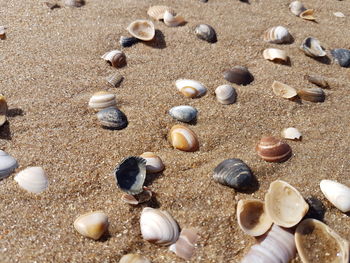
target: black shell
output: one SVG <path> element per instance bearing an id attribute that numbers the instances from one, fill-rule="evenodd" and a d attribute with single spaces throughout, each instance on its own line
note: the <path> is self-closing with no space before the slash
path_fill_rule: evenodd
<path id="1" fill-rule="evenodd" d="M 139 42 L 140 42 L 140 40 L 134 37 L 129 37 L 121 36 L 119 42 L 122 47 L 129 47 Z"/>
<path id="2" fill-rule="evenodd" d="M 223 73 L 225 79 L 230 82 L 233 83 L 240 85 L 247 85 L 253 81 L 254 79 L 253 75 L 249 72 L 247 68 L 242 66 L 236 66 L 231 69 L 227 70 Z"/>
<path id="3" fill-rule="evenodd" d="M 98 112 L 97 116 L 102 126 L 111 129 L 115 129 L 119 130 L 125 128 L 128 124 L 127 118 L 125 114 L 121 111 L 118 109 L 113 107 L 109 107 Z"/>
<path id="4" fill-rule="evenodd" d="M 350 50 L 346 49 L 339 48 L 341 49 L 334 49 L 330 51 L 331 53 L 331 54 L 336 62 L 337 63 L 342 67 L 349 67 L 350 65 Z"/>

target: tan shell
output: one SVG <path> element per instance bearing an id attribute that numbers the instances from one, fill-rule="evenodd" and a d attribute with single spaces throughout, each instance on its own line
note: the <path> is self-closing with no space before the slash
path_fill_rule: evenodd
<path id="1" fill-rule="evenodd" d="M 140 157 L 144 158 L 146 161 L 146 169 L 147 173 L 158 173 L 164 170 L 165 167 L 160 157 L 155 154 L 152 152 L 146 152 L 140 155 Z"/>
<path id="2" fill-rule="evenodd" d="M 143 187 L 143 191 L 141 193 L 132 195 L 133 194 L 124 194 L 121 199 L 122 199 L 122 201 L 131 205 L 137 205 L 141 203 L 147 202 L 147 201 L 151 200 L 153 194 L 151 190 L 150 191 L 147 187 Z"/>
<path id="3" fill-rule="evenodd" d="M 107 229 L 109 224 L 107 215 L 100 211 L 94 211 L 96 212 L 92 212 L 79 216 L 74 222 L 74 228 L 83 236 L 97 240 L 105 233 Z"/>
<path id="4" fill-rule="evenodd" d="M 272 87 L 274 94 L 280 97 L 284 98 L 289 99 L 293 98 L 297 96 L 297 90 L 283 83 L 278 81 L 274 81 L 272 85 Z"/>
<path id="5" fill-rule="evenodd" d="M 137 20 L 133 22 L 127 27 L 128 32 L 133 36 L 138 39 L 145 41 L 149 41 L 153 39 L 155 35 L 155 28 L 153 22 L 148 20 Z"/>
<path id="6" fill-rule="evenodd" d="M 6 114 L 7 116 L 8 106 L 5 98 L 1 93 L 0 95 L 0 128 L 6 121 Z"/>
<path id="7" fill-rule="evenodd" d="M 280 49 L 272 48 L 268 48 L 263 51 L 263 55 L 264 59 L 279 63 L 284 63 L 288 61 L 288 57 L 286 51 Z"/>
<path id="8" fill-rule="evenodd" d="M 312 102 L 323 102 L 325 99 L 325 95 L 324 91 L 320 88 L 316 87 L 312 88 L 304 88 L 300 90 L 297 92 L 299 97 L 304 100 Z"/>
<path id="9" fill-rule="evenodd" d="M 116 103 L 116 98 L 115 94 L 105 91 L 100 91 L 93 94 L 93 95 L 90 99 L 88 104 L 91 109 L 92 107 L 95 111 L 99 111 L 106 108 L 116 106 L 117 102 Z"/>
<path id="10" fill-rule="evenodd" d="M 126 58 L 125 54 L 121 51 L 117 50 L 113 50 L 104 54 L 101 58 L 108 62 L 108 63 L 114 67 L 118 68 L 122 67 L 126 65 Z"/>
<path id="11" fill-rule="evenodd" d="M 307 75 L 305 76 L 308 81 L 322 88 L 329 88 L 329 85 L 327 81 L 323 76 L 317 75 Z"/>
<path id="12" fill-rule="evenodd" d="M 234 88 L 230 85 L 224 84 L 226 85 L 221 85 L 216 88 L 215 92 L 218 103 L 219 102 L 222 104 L 226 105 L 234 103 L 236 100 L 237 94 Z"/>
<path id="13" fill-rule="evenodd" d="M 114 73 L 110 75 L 106 78 L 106 81 L 112 86 L 116 88 L 120 86 L 121 83 L 124 79 L 124 77 L 118 73 Z"/>
<path id="14" fill-rule="evenodd" d="M 169 133 L 169 140 L 173 147 L 180 150 L 185 151 L 192 152 L 198 150 L 199 146 L 199 143 L 196 134 L 190 129 L 185 126 L 181 125 L 174 125 L 171 129 Z"/>
<path id="15" fill-rule="evenodd" d="M 277 180 L 271 183 L 267 193 L 265 196 L 265 209 L 267 213 L 270 217 L 274 223 L 280 226 L 289 228 L 294 226 L 299 223 L 304 216 L 308 212 L 309 206 L 299 192 L 299 191 L 289 184 L 281 180 Z"/>
<path id="16" fill-rule="evenodd" d="M 150 263 L 152 262 L 143 256 L 138 254 L 126 254 L 128 255 L 124 255 L 120 260 L 119 263 Z"/>
<path id="17" fill-rule="evenodd" d="M 293 38 L 289 32 L 288 29 L 282 26 L 277 26 L 268 29 L 265 31 L 263 37 L 264 41 L 271 43 L 280 44 L 284 44 L 291 43 L 293 39 Z"/>
<path id="18" fill-rule="evenodd" d="M 157 20 L 163 20 L 165 12 L 166 11 L 170 12 L 171 14 L 175 16 L 176 15 L 175 11 L 171 8 L 167 6 L 158 5 L 156 6 L 152 6 L 148 9 L 147 13 L 152 19 Z"/>
<path id="19" fill-rule="evenodd" d="M 274 137 L 270 136 L 266 136 L 261 139 L 259 143 L 256 147 L 257 152 L 260 157 L 266 161 L 271 162 L 283 162 L 287 160 L 291 157 L 292 153 L 292 150 L 290 146 L 286 143 Z"/>
<path id="20" fill-rule="evenodd" d="M 308 9 L 304 11 L 298 16 L 301 17 L 303 19 L 313 21 L 317 20 L 316 19 L 314 16 L 314 10 L 312 9 Z"/>
<path id="21" fill-rule="evenodd" d="M 249 235 L 254 236 L 258 236 L 262 235 L 268 231 L 272 225 L 272 221 L 268 214 L 265 211 L 264 202 L 257 199 L 248 199 L 244 200 L 240 200 L 237 205 L 237 217 L 238 223 L 240 227 L 243 231 Z"/>
<path id="22" fill-rule="evenodd" d="M 349 242 L 341 237 L 333 230 L 322 222 L 315 219 L 305 219 L 300 223 L 296 229 L 295 234 L 295 241 L 298 253 L 303 263 L 311 263 L 315 262 L 320 263 L 349 263 Z"/>
<path id="23" fill-rule="evenodd" d="M 170 27 L 175 27 L 184 24 L 185 20 L 182 16 L 176 16 L 170 12 L 166 10 L 163 17 L 164 21 L 165 24 Z"/>

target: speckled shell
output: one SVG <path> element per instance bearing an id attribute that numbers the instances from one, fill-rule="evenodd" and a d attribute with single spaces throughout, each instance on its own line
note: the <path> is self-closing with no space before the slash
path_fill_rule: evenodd
<path id="1" fill-rule="evenodd" d="M 302 134 L 297 129 L 293 127 L 288 127 L 290 128 L 286 128 L 282 130 L 281 134 L 283 138 L 291 140 L 300 140 L 302 136 Z"/>
<path id="2" fill-rule="evenodd" d="M 105 233 L 108 228 L 109 224 L 107 215 L 101 211 L 93 211 L 95 212 L 90 212 L 79 216 L 74 222 L 74 227 L 80 234 L 84 236 L 92 239 L 97 240 Z"/>
<path id="3" fill-rule="evenodd" d="M 278 44 L 287 44 L 292 42 L 293 40 L 293 38 L 289 32 L 288 29 L 282 26 L 278 26 L 270 28 L 264 32 L 264 36 L 263 37 L 266 42 Z"/>
<path id="4" fill-rule="evenodd" d="M 0 95 L 0 127 L 5 123 L 7 119 L 6 116 L 7 115 L 8 107 L 5 97 L 1 94 Z"/>
<path id="5" fill-rule="evenodd" d="M 231 69 L 224 71 L 223 74 L 224 78 L 228 81 L 232 83 L 234 83 L 238 85 L 247 85 L 253 81 L 255 79 L 254 78 L 247 68 L 242 66 L 236 66 Z"/>
<path id="6" fill-rule="evenodd" d="M 134 37 L 129 37 L 121 36 L 119 42 L 122 47 L 130 47 L 135 44 L 139 42 L 140 42 L 140 40 Z"/>
<path id="7" fill-rule="evenodd" d="M 287 160 L 291 157 L 292 153 L 292 150 L 290 146 L 286 143 L 276 138 L 271 136 L 266 136 L 268 137 L 263 137 L 257 146 L 256 149 L 259 156 L 266 161 L 271 162 L 283 162 Z"/>
<path id="8" fill-rule="evenodd" d="M 178 149 L 183 151 L 192 152 L 197 151 L 199 148 L 199 143 L 196 134 L 190 129 L 185 126 L 181 125 L 174 125 L 170 130 L 168 138 L 170 142 L 175 149 Z"/>
<path id="9" fill-rule="evenodd" d="M 169 112 L 170 116 L 171 116 L 177 120 L 188 123 L 196 119 L 198 111 L 193 107 L 185 105 L 179 105 L 181 106 L 176 106 L 170 109 Z"/>
<path id="10" fill-rule="evenodd" d="M 303 263 L 311 263 L 315 262 L 320 263 L 349 263 L 349 242 L 341 237 L 333 230 L 322 222 L 315 219 L 305 219 L 300 223 L 296 229 L 295 234 L 295 241 L 298 253 Z"/>
<path id="11" fill-rule="evenodd" d="M 37 194 L 43 192 L 48 186 L 48 179 L 42 167 L 28 167 L 20 172 L 16 175 L 15 175 L 14 179 L 19 185 L 22 188 L 29 192 Z"/>
<path id="12" fill-rule="evenodd" d="M 184 79 L 178 79 L 175 83 L 175 84 L 177 88 L 185 97 L 194 98 L 200 97 L 204 95 L 207 91 L 207 90 L 204 85 L 199 82 L 194 80 Z"/>
<path id="13" fill-rule="evenodd" d="M 234 103 L 236 100 L 237 94 L 235 89 L 230 85 L 222 85 L 218 87 L 217 87 L 215 91 L 216 97 L 218 102 L 225 105 Z"/>
<path id="14" fill-rule="evenodd" d="M 272 85 L 272 87 L 274 94 L 280 97 L 288 99 L 291 99 L 297 96 L 297 90 L 291 87 L 290 86 L 278 81 L 274 81 Z"/>
<path id="15" fill-rule="evenodd" d="M 172 251 L 177 254 L 176 255 L 185 260 L 190 260 L 193 255 L 195 251 L 195 245 L 199 238 L 197 229 L 191 228 L 183 228 L 181 232 L 179 238 L 174 245 L 173 243 L 168 249 Z"/>
<path id="16" fill-rule="evenodd" d="M 121 51 L 117 50 L 113 50 L 104 54 L 104 55 L 100 57 L 105 60 L 111 65 L 114 67 L 118 68 L 122 67 L 126 65 L 126 58 L 125 54 Z"/>
<path id="17" fill-rule="evenodd" d="M 85 1 L 83 0 L 65 0 L 65 4 L 66 6 L 75 7 L 80 7 L 84 5 L 85 3 Z"/>
<path id="18" fill-rule="evenodd" d="M 10 175 L 18 166 L 18 164 L 15 158 L 12 157 L 12 156 L 1 150 L 0 151 L 0 180 Z"/>
<path id="19" fill-rule="evenodd" d="M 324 102 L 325 98 L 325 93 L 321 88 L 315 87 L 313 88 L 304 88 L 300 90 L 297 92 L 299 97 L 304 100 L 312 102 Z"/>
<path id="20" fill-rule="evenodd" d="M 110 75 L 106 78 L 107 83 L 108 83 L 112 86 L 116 88 L 120 86 L 121 83 L 124 79 L 124 77 L 118 73 L 114 73 Z"/>
<path id="21" fill-rule="evenodd" d="M 138 254 L 129 254 L 122 256 L 122 257 L 119 262 L 120 263 L 150 263 L 152 262 L 143 256 Z"/>
<path id="22" fill-rule="evenodd" d="M 148 20 L 137 20 L 133 22 L 127 27 L 128 32 L 133 36 L 138 39 L 145 41 L 149 41 L 153 39 L 155 35 L 155 30 L 153 22 Z"/>
<path id="23" fill-rule="evenodd" d="M 322 180 L 320 183 L 320 187 L 322 192 L 329 201 L 337 208 L 343 212 L 346 213 L 350 211 L 350 187 L 332 180 Z"/>
<path id="24" fill-rule="evenodd" d="M 289 6 L 290 11 L 295 15 L 298 16 L 303 12 L 306 10 L 306 9 L 303 4 L 299 1 L 293 1 Z"/>
<path id="25" fill-rule="evenodd" d="M 268 191 L 265 196 L 265 210 L 272 220 L 274 224 L 284 227 L 289 228 L 294 226 L 299 223 L 306 214 L 308 212 L 309 206 L 306 202 L 303 197 L 299 192 L 299 191 L 289 184 L 281 180 L 276 180 L 270 184 Z"/>
<path id="26" fill-rule="evenodd" d="M 323 49 L 321 46 L 320 42 L 315 38 L 311 37 L 308 37 L 304 39 L 300 47 L 300 48 L 307 56 L 314 57 L 323 57 L 327 55 L 327 54 Z"/>
<path id="27" fill-rule="evenodd" d="M 206 41 L 210 43 L 214 43 L 217 42 L 217 38 L 215 30 L 210 25 L 204 24 L 200 24 L 195 27 L 195 33 L 198 38 Z"/>
<path id="28" fill-rule="evenodd" d="M 155 6 L 151 6 L 148 10 L 147 13 L 152 19 L 157 20 L 163 20 L 164 18 L 165 11 L 167 11 L 171 13 L 171 14 L 175 16 L 176 15 L 175 11 L 171 8 L 167 6 L 159 5 Z"/>
<path id="29" fill-rule="evenodd" d="M 116 106 L 117 102 L 116 103 L 116 98 L 115 94 L 108 92 L 104 91 L 101 91 L 94 93 L 92 97 L 90 99 L 88 104 L 90 108 L 92 108 L 97 111 L 99 111 L 103 109 L 111 107 Z"/>
<path id="30" fill-rule="evenodd" d="M 268 48 L 263 51 L 263 55 L 264 59 L 272 61 L 278 63 L 282 63 L 282 64 L 287 62 L 288 61 L 288 57 L 286 51 L 280 49 L 274 48 Z"/>
<path id="31" fill-rule="evenodd" d="M 339 49 L 334 49 L 330 51 L 333 58 L 335 62 L 341 66 L 342 67 L 349 67 L 350 65 L 350 50 L 341 48 Z"/>
<path id="32" fill-rule="evenodd" d="M 146 161 L 146 171 L 151 174 L 154 173 L 158 173 L 163 171 L 165 167 L 161 158 L 152 152 L 146 152 L 140 155 L 140 157 L 144 158 Z"/>
<path id="33" fill-rule="evenodd" d="M 125 128 L 128 124 L 128 121 L 126 116 L 123 112 L 116 108 L 112 107 L 101 110 L 97 113 L 97 117 L 103 127 L 110 129 L 120 130 Z"/>
<path id="34" fill-rule="evenodd" d="M 164 13 L 163 19 L 165 24 L 170 27 L 175 27 L 181 25 L 185 23 L 185 21 L 183 17 L 178 15 L 176 16 L 172 13 L 167 10 Z"/>
<path id="35" fill-rule="evenodd" d="M 305 76 L 308 81 L 322 88 L 329 88 L 329 85 L 327 81 L 323 76 L 317 75 L 307 75 Z"/>

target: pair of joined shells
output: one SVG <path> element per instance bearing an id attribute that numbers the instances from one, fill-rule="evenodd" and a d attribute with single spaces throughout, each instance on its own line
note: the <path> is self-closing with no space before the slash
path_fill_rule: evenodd
<path id="1" fill-rule="evenodd" d="M 342 67 L 349 67 L 350 65 L 350 50 L 348 49 L 338 48 L 340 49 L 334 49 L 330 51 L 331 54 L 335 62 L 338 64 Z"/>
<path id="2" fill-rule="evenodd" d="M 175 82 L 176 87 L 185 97 L 192 98 L 197 98 L 203 96 L 207 91 L 206 87 L 201 83 L 197 81 L 193 80 L 185 79 L 180 79 Z"/>
<path id="3" fill-rule="evenodd" d="M 138 254 L 126 254 L 128 255 L 124 255 L 120 260 L 119 263 L 150 263 L 152 262 L 143 256 Z"/>
<path id="4" fill-rule="evenodd" d="M 0 180 L 10 175 L 18 166 L 18 164 L 15 158 L 12 157 L 12 156 L 1 150 L 0 151 Z"/>
<path id="5" fill-rule="evenodd" d="M 8 109 L 8 107 L 7 102 L 5 98 L 1 93 L 0 95 L 0 127 L 5 123 L 7 119 L 6 117 Z"/>
<path id="6" fill-rule="evenodd" d="M 169 112 L 170 115 L 177 120 L 188 123 L 196 119 L 198 110 L 194 108 L 195 107 L 184 105 L 179 105 L 181 106 L 176 106 L 170 109 Z"/>
<path id="7" fill-rule="evenodd" d="M 322 180 L 320 183 L 320 187 L 322 192 L 329 201 L 337 208 L 343 212 L 346 213 L 350 211 L 350 187 L 332 180 Z"/>
<path id="8" fill-rule="evenodd" d="M 195 250 L 195 245 L 199 237 L 198 238 L 197 230 L 193 228 L 183 228 L 181 232 L 177 241 L 169 247 L 169 250 L 173 251 L 178 256 L 186 260 L 190 260 Z"/>
<path id="9" fill-rule="evenodd" d="M 225 105 L 234 103 L 236 100 L 237 94 L 235 89 L 230 85 L 222 85 L 218 87 L 217 87 L 215 91 L 216 97 L 218 102 Z"/>
<path id="10" fill-rule="evenodd" d="M 37 194 L 43 192 L 48 186 L 48 179 L 43 168 L 39 167 L 29 167 L 16 174 L 14 178 L 14 179 L 18 184 L 19 186 L 29 192 Z"/>
<path id="11" fill-rule="evenodd" d="M 196 135 L 192 130 L 185 126 L 181 125 L 174 125 L 171 129 L 169 133 L 168 138 L 170 142 L 175 149 L 178 149 L 183 151 L 192 152 L 197 151 L 199 148 L 199 144 L 198 139 Z"/>
<path id="12" fill-rule="evenodd" d="M 322 47 L 319 41 L 315 38 L 311 37 L 308 37 L 304 39 L 300 47 L 300 48 L 307 56 L 314 57 L 323 57 L 327 55 L 327 54 Z"/>
<path id="13" fill-rule="evenodd" d="M 274 48 L 268 48 L 263 51 L 263 55 L 264 59 L 269 60 L 274 62 L 283 64 L 284 63 L 288 62 L 288 57 L 286 51 L 280 49 Z"/>
<path id="14" fill-rule="evenodd" d="M 271 162 L 283 162 L 289 159 L 292 155 L 292 150 L 290 146 L 286 143 L 274 137 L 270 136 L 265 136 L 267 137 L 262 137 L 262 138 L 256 148 L 257 152 L 260 157 L 266 161 Z"/>
<path id="15" fill-rule="evenodd" d="M 213 43 L 217 42 L 217 37 L 214 28 L 209 25 L 205 24 L 200 24 L 195 27 L 195 33 L 198 38 L 206 41 L 210 43 Z"/>
<path id="16" fill-rule="evenodd" d="M 122 67 L 126 65 L 126 58 L 125 54 L 121 51 L 117 50 L 111 50 L 113 51 L 106 52 L 101 58 L 108 62 L 111 66 L 118 68 Z"/>
<path id="17" fill-rule="evenodd" d="M 314 15 L 313 17 L 314 11 L 313 9 L 306 9 L 303 4 L 299 1 L 293 1 L 289 6 L 290 11 L 295 15 L 300 17 L 306 20 L 309 20 L 314 21 L 315 19 Z"/>
<path id="18" fill-rule="evenodd" d="M 265 30 L 263 37 L 264 41 L 271 43 L 280 44 L 288 44 L 292 42 L 293 42 L 293 38 L 288 29 L 282 26 L 278 26 L 267 29 L 266 32 Z"/>
<path id="19" fill-rule="evenodd" d="M 92 107 L 95 111 L 99 111 L 103 109 L 116 106 L 117 102 L 116 103 L 116 98 L 115 94 L 105 91 L 100 91 L 95 93 L 94 93 L 90 99 L 88 104 L 91 109 Z"/>
<path id="20" fill-rule="evenodd" d="M 107 215 L 101 211 L 93 211 L 95 212 L 90 212 L 82 215 L 77 218 L 74 222 L 74 228 L 82 235 L 89 238 L 96 240 L 100 239 L 103 234 L 107 231 L 109 224 Z"/>
<path id="21" fill-rule="evenodd" d="M 140 40 L 145 41 L 150 41 L 154 38 L 155 34 L 155 28 L 153 22 L 148 20 L 137 20 L 133 22 L 127 27 L 128 32 L 134 37 Z"/>
<path id="22" fill-rule="evenodd" d="M 234 83 L 238 85 L 247 85 L 251 83 L 254 79 L 253 75 L 252 75 L 246 67 L 240 66 L 236 66 L 231 69 L 224 71 L 223 74 L 224 78 L 228 81 L 232 83 Z"/>
<path id="23" fill-rule="evenodd" d="M 128 126 L 128 121 L 126 116 L 122 111 L 115 107 L 109 107 L 102 110 L 97 113 L 97 117 L 100 122 L 101 126 L 105 128 L 115 130 L 119 130 L 123 129 Z"/>

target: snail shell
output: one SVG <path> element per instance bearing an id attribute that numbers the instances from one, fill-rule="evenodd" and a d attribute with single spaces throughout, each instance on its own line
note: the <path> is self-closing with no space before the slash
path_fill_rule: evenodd
<path id="1" fill-rule="evenodd" d="M 290 11 L 295 15 L 298 16 L 303 12 L 306 10 L 306 9 L 303 4 L 299 1 L 293 1 L 289 6 Z"/>
<path id="2" fill-rule="evenodd" d="M 126 254 L 128 255 L 124 255 L 120 260 L 119 263 L 150 263 L 152 262 L 143 256 L 138 254 Z"/>
<path id="3" fill-rule="evenodd" d="M 214 43 L 217 42 L 217 38 L 215 30 L 209 25 L 205 24 L 200 24 L 195 27 L 195 33 L 198 38 L 206 41 L 210 43 Z"/>
<path id="4" fill-rule="evenodd" d="M 298 129 L 291 127 L 287 128 L 286 128 L 282 130 L 281 134 L 283 138 L 291 140 L 300 140 L 302 136 L 302 135 L 299 131 Z"/>
<path id="5" fill-rule="evenodd" d="M 312 88 L 304 88 L 300 90 L 297 92 L 299 97 L 304 100 L 312 102 L 324 102 L 325 98 L 325 93 L 323 90 L 323 89 L 316 87 Z"/>
<path id="6" fill-rule="evenodd" d="M 278 44 L 287 44 L 292 42 L 293 40 L 293 38 L 289 32 L 288 29 L 282 26 L 278 26 L 270 28 L 264 32 L 264 36 L 263 37 L 266 42 Z"/>
<path id="7" fill-rule="evenodd" d="M 196 134 L 190 129 L 182 125 L 174 125 L 171 129 L 169 133 L 169 140 L 173 147 L 180 150 L 189 152 L 193 152 L 199 149 L 199 143 Z"/>
<path id="8" fill-rule="evenodd" d="M 10 175 L 18 166 L 18 164 L 15 158 L 12 157 L 12 156 L 1 150 L 0 151 L 0 180 Z"/>
<path id="9" fill-rule="evenodd" d="M 341 66 L 342 67 L 349 67 L 350 65 L 350 50 L 341 48 L 339 49 L 334 49 L 330 51 L 332 56 L 333 56 L 335 62 Z"/>
<path id="10" fill-rule="evenodd" d="M 287 160 L 291 157 L 292 153 L 292 150 L 290 146 L 286 143 L 274 137 L 270 136 L 266 137 L 263 137 L 257 146 L 256 149 L 259 156 L 266 161 L 271 162 L 283 162 Z"/>
<path id="11" fill-rule="evenodd" d="M 123 112 L 118 109 L 113 107 L 109 107 L 100 111 L 97 113 L 97 117 L 103 127 L 110 129 L 120 130 L 125 128 L 128 124 L 128 121 L 126 116 Z"/>
<path id="12" fill-rule="evenodd" d="M 66 6 L 75 7 L 80 7 L 84 5 L 85 3 L 85 1 L 83 0 L 65 0 L 65 4 Z"/>
<path id="13" fill-rule="evenodd" d="M 114 67 L 118 68 L 122 67 L 126 65 L 126 58 L 125 54 L 121 51 L 117 50 L 113 50 L 104 54 L 101 58 L 105 60 L 111 65 Z"/>
<path id="14" fill-rule="evenodd" d="M 154 173 L 158 173 L 163 171 L 165 167 L 160 157 L 155 154 L 152 152 L 146 152 L 142 154 L 139 156 L 146 160 L 146 169 L 147 173 L 153 174 Z"/>
<path id="15" fill-rule="evenodd" d="M 119 42 L 122 47 L 129 47 L 139 42 L 140 42 L 140 40 L 134 37 L 129 37 L 121 36 Z"/>
<path id="16" fill-rule="evenodd" d="M 164 15 L 166 11 L 170 12 L 174 17 L 176 15 L 175 11 L 171 8 L 167 6 L 159 5 L 155 6 L 151 6 L 148 10 L 147 13 L 152 19 L 157 20 L 162 20 L 164 19 Z"/>
<path id="17" fill-rule="evenodd" d="M 274 94 L 280 97 L 288 99 L 291 99 L 297 96 L 297 90 L 291 87 L 290 86 L 278 81 L 274 81 L 272 85 L 272 87 Z"/>
<path id="18" fill-rule="evenodd" d="M 97 111 L 99 111 L 103 109 L 111 107 L 116 106 L 117 102 L 116 103 L 116 98 L 115 94 L 108 92 L 104 91 L 101 91 L 94 93 L 92 97 L 90 99 L 88 104 L 90 108 L 92 108 Z"/>
<path id="19" fill-rule="evenodd" d="M 133 22 L 127 27 L 128 32 L 133 36 L 138 39 L 145 41 L 149 41 L 153 39 L 155 35 L 155 30 L 153 22 L 148 20 L 137 20 Z"/>
<path id="20" fill-rule="evenodd" d="M 184 24 L 185 22 L 184 18 L 181 16 L 176 16 L 172 13 L 167 10 L 164 13 L 163 19 L 165 24 L 170 27 L 175 27 Z"/>
<path id="21" fill-rule="evenodd" d="M 308 37 L 304 39 L 300 47 L 300 49 L 304 51 L 305 54 L 311 57 L 323 57 L 327 55 L 327 54 L 323 49 L 321 46 L 320 42 L 315 38 L 311 37 Z"/>
<path id="22" fill-rule="evenodd" d="M 5 97 L 1 94 L 0 95 L 0 127 L 5 123 L 7 119 L 6 116 L 7 115 L 8 107 Z"/>
<path id="23" fill-rule="evenodd" d="M 310 82 L 322 88 L 329 88 L 329 84 L 328 83 L 323 76 L 317 75 L 306 75 L 306 79 Z"/>
<path id="24" fill-rule="evenodd" d="M 124 77 L 118 73 L 114 73 L 110 75 L 106 78 L 106 80 L 111 86 L 112 86 L 116 88 L 120 86 L 121 83 L 124 79 Z M 110 106 L 114 106 L 116 105 L 112 105 Z"/>
<path id="25" fill-rule="evenodd" d="M 268 48 L 263 51 L 263 55 L 264 59 L 272 61 L 277 63 L 281 63 L 282 64 L 287 62 L 288 61 L 288 57 L 286 51 L 280 49 L 274 48 Z"/>
<path id="26" fill-rule="evenodd" d="M 231 69 L 224 71 L 223 75 L 226 80 L 232 83 L 234 83 L 238 85 L 247 85 L 253 81 L 254 79 L 253 75 L 252 75 L 246 67 L 240 66 L 236 66 Z"/>
<path id="27" fill-rule="evenodd" d="M 74 222 L 74 228 L 83 236 L 97 240 L 105 233 L 109 225 L 107 215 L 101 211 L 93 211 L 95 212 L 90 212 L 79 216 Z"/>
<path id="28" fill-rule="evenodd" d="M 337 208 L 343 212 L 346 213 L 350 211 L 350 188 L 347 186 L 332 180 L 322 180 L 320 183 L 320 187 L 322 192 L 329 201 Z"/>
<path id="29" fill-rule="evenodd" d="M 225 105 L 234 103 L 236 100 L 237 94 L 235 89 L 230 85 L 222 85 L 218 87 L 217 87 L 215 91 L 216 97 L 218 102 Z"/>
<path id="30" fill-rule="evenodd" d="M 207 90 L 204 85 L 199 82 L 194 80 L 184 79 L 180 79 L 176 81 L 175 84 L 177 88 L 185 97 L 194 98 L 200 97 L 204 95 L 205 94 Z"/>
<path id="31" fill-rule="evenodd" d="M 188 123 L 195 119 L 196 119 L 198 110 L 193 107 L 185 105 L 179 105 L 181 106 L 177 106 L 170 109 L 169 112 L 170 115 L 177 120 Z"/>
<path id="32" fill-rule="evenodd" d="M 195 249 L 195 245 L 199 238 L 197 232 L 198 232 L 196 229 L 192 228 L 183 228 L 181 232 L 179 238 L 176 242 L 177 243 L 170 245 L 169 250 L 173 251 L 176 255 L 185 260 L 190 260 L 194 253 Z"/>
<path id="33" fill-rule="evenodd" d="M 22 188 L 29 192 L 38 194 L 39 193 L 43 192 L 48 186 L 48 179 L 42 167 L 28 167 L 20 172 L 16 175 L 15 175 L 14 179 L 19 185 Z"/>

